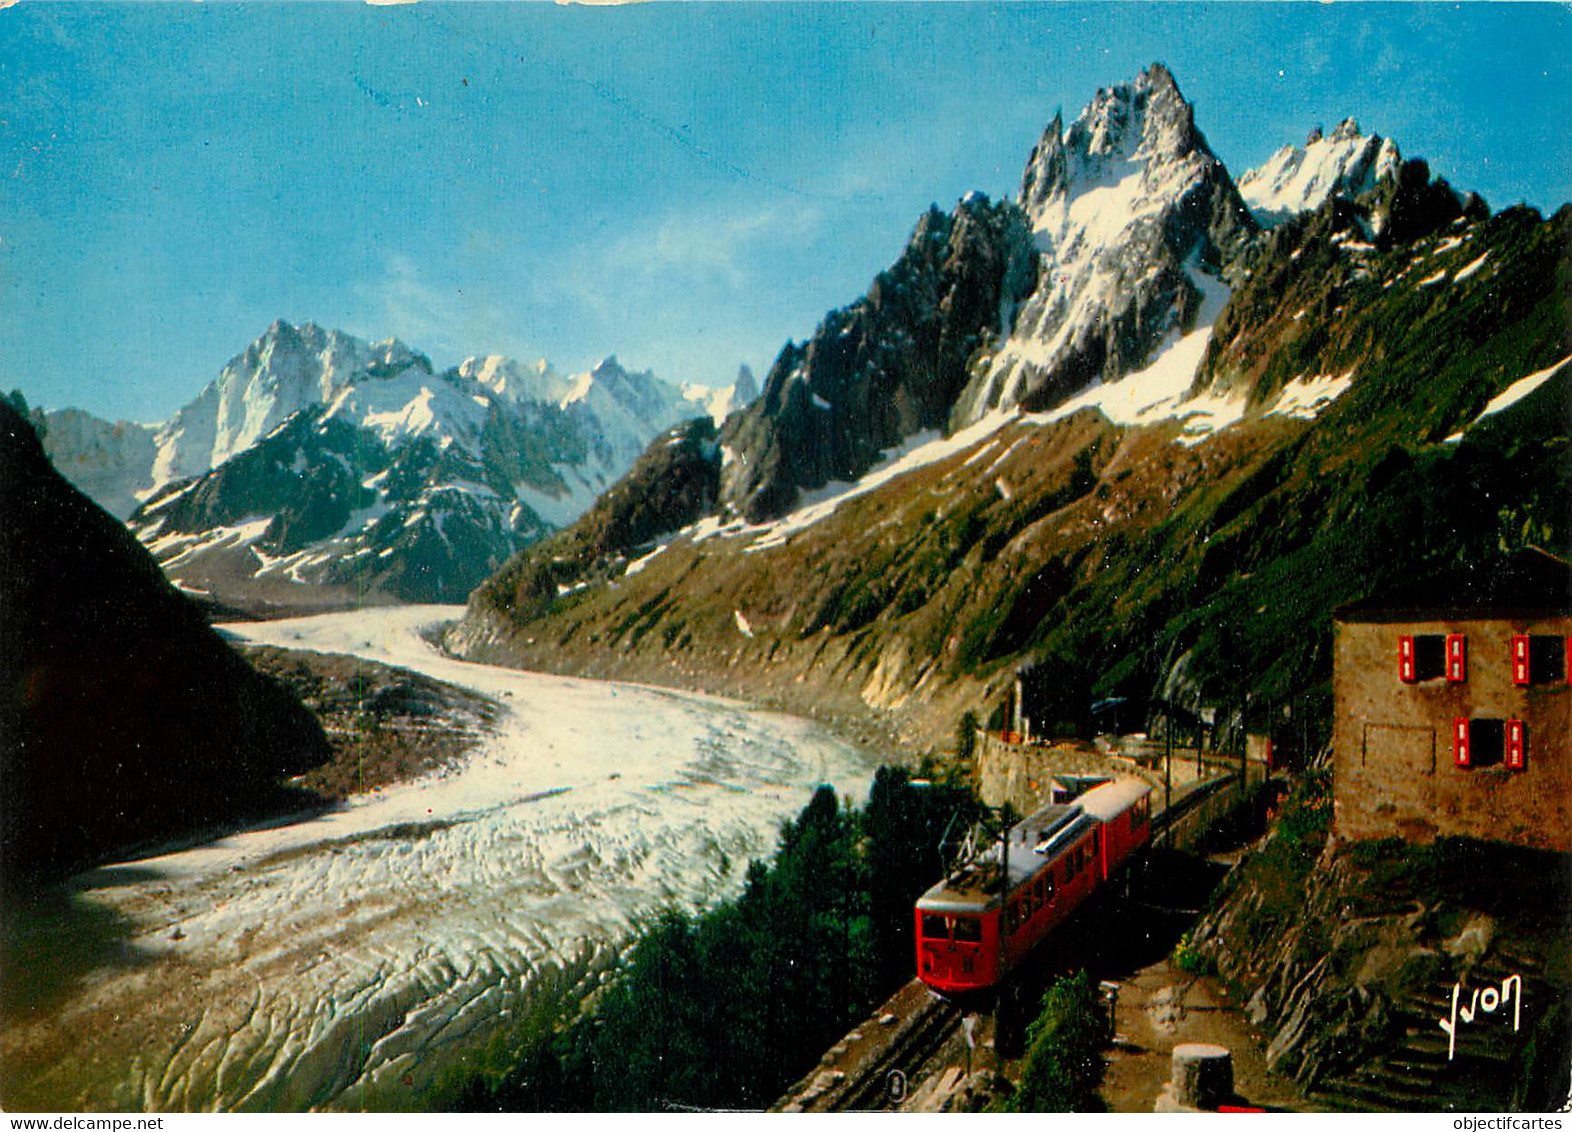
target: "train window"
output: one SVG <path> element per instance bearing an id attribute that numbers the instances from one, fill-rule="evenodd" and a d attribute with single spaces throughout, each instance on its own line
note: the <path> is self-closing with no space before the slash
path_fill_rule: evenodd
<path id="1" fill-rule="evenodd" d="M 1054 877 L 1051 870 L 1044 874 L 1043 881 L 1045 892 L 1045 902 L 1051 902 L 1054 897 Z"/>
<path id="2" fill-rule="evenodd" d="M 923 914 L 922 919 L 922 933 L 925 938 L 941 939 L 949 936 L 944 917 L 932 914 Z"/>
<path id="3" fill-rule="evenodd" d="M 1132 814 L 1132 827 L 1138 827 L 1146 823 L 1149 818 L 1149 795 L 1144 795 L 1136 801 Z"/>
<path id="4" fill-rule="evenodd" d="M 961 916 L 953 919 L 954 937 L 957 941 L 976 943 L 980 943 L 982 936 L 981 922 L 977 917 Z"/>

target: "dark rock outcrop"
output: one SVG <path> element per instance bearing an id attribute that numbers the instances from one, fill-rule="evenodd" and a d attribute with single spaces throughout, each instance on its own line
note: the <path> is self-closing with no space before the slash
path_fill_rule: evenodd
<path id="1" fill-rule="evenodd" d="M 326 741 L 316 721 L 280 687 L 254 671 L 207 626 L 198 609 L 166 582 L 155 562 L 124 527 L 65 482 L 50 465 L 32 428 L 8 406 L 0 404 L 0 784 L 0 869 L 8 881 L 35 871 L 62 871 L 145 842 L 210 828 L 278 805 L 278 779 L 305 771 L 327 757 Z"/>
<path id="2" fill-rule="evenodd" d="M 730 452 L 722 477 L 721 500 L 730 510 L 755 522 L 790 510 L 802 488 L 817 488 L 832 480 L 853 480 L 867 471 L 883 452 L 921 430 L 942 428 L 968 375 L 968 364 L 978 349 L 1006 330 L 1015 305 L 1032 286 L 1034 258 L 1020 209 L 973 193 L 949 215 L 934 207 L 919 221 L 899 261 L 876 278 L 864 299 L 828 315 L 805 344 L 788 343 L 771 368 L 761 398 L 728 421 L 720 442 Z"/>
<path id="3" fill-rule="evenodd" d="M 713 513 L 721 480 L 721 461 L 714 424 L 709 418 L 700 418 L 674 428 L 656 438 L 623 480 L 604 494 L 576 524 L 521 552 L 474 593 L 471 608 L 523 610 L 532 615 L 546 611 L 557 598 L 593 576 L 602 576 L 625 563 L 630 552 Z"/>

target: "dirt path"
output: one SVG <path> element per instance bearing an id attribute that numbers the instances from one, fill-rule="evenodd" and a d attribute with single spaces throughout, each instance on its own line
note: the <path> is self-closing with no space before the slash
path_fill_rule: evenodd
<path id="1" fill-rule="evenodd" d="M 1264 1043 L 1215 979 L 1185 974 L 1164 960 L 1117 981 L 1118 996 L 1115 1014 L 1116 1047 L 1108 1056 L 1108 1071 L 1101 1093 L 1112 1111 L 1151 1113 L 1171 1070 L 1171 1050 L 1183 1043 L 1210 1043 L 1228 1048 L 1233 1056 L 1235 1088 L 1239 1103 L 1257 1107 L 1302 1109 L 1306 1104 L 1291 1082 L 1266 1072 Z"/>

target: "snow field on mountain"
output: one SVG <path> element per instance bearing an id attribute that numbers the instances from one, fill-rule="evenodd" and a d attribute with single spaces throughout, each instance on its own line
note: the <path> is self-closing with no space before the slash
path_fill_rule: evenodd
<path id="1" fill-rule="evenodd" d="M 635 925 L 668 905 L 694 909 L 739 890 L 748 861 L 771 853 L 781 820 L 794 817 L 822 781 L 860 800 L 872 775 L 869 761 L 814 725 L 712 697 L 532 674 L 447 660 L 421 638 L 421 628 L 462 615 L 459 607 L 396 607 L 226 628 L 243 641 L 356 655 L 413 669 L 496 698 L 504 710 L 493 735 L 462 764 L 352 800 L 339 811 L 92 873 L 78 879 L 91 903 L 126 921 L 137 962 L 94 972 L 81 993 L 45 1021 L 12 1027 L 0 1041 L 15 1051 L 68 1032 L 72 1043 L 46 1070 L 59 1089 L 86 1107 L 285 1109 L 406 1103 L 528 1000 L 545 970 L 624 945 Z"/>

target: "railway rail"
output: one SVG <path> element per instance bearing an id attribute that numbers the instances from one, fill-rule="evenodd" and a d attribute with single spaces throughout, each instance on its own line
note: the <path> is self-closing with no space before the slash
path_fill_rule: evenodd
<path id="1" fill-rule="evenodd" d="M 894 994 L 869 1020 L 856 1027 L 826 1053 L 820 1064 L 773 1107 L 773 1111 L 796 1112 L 868 1111 L 897 1108 L 908 1094 L 924 1064 L 960 1031 L 962 1013 L 957 1007 L 935 995 L 915 978 Z"/>

